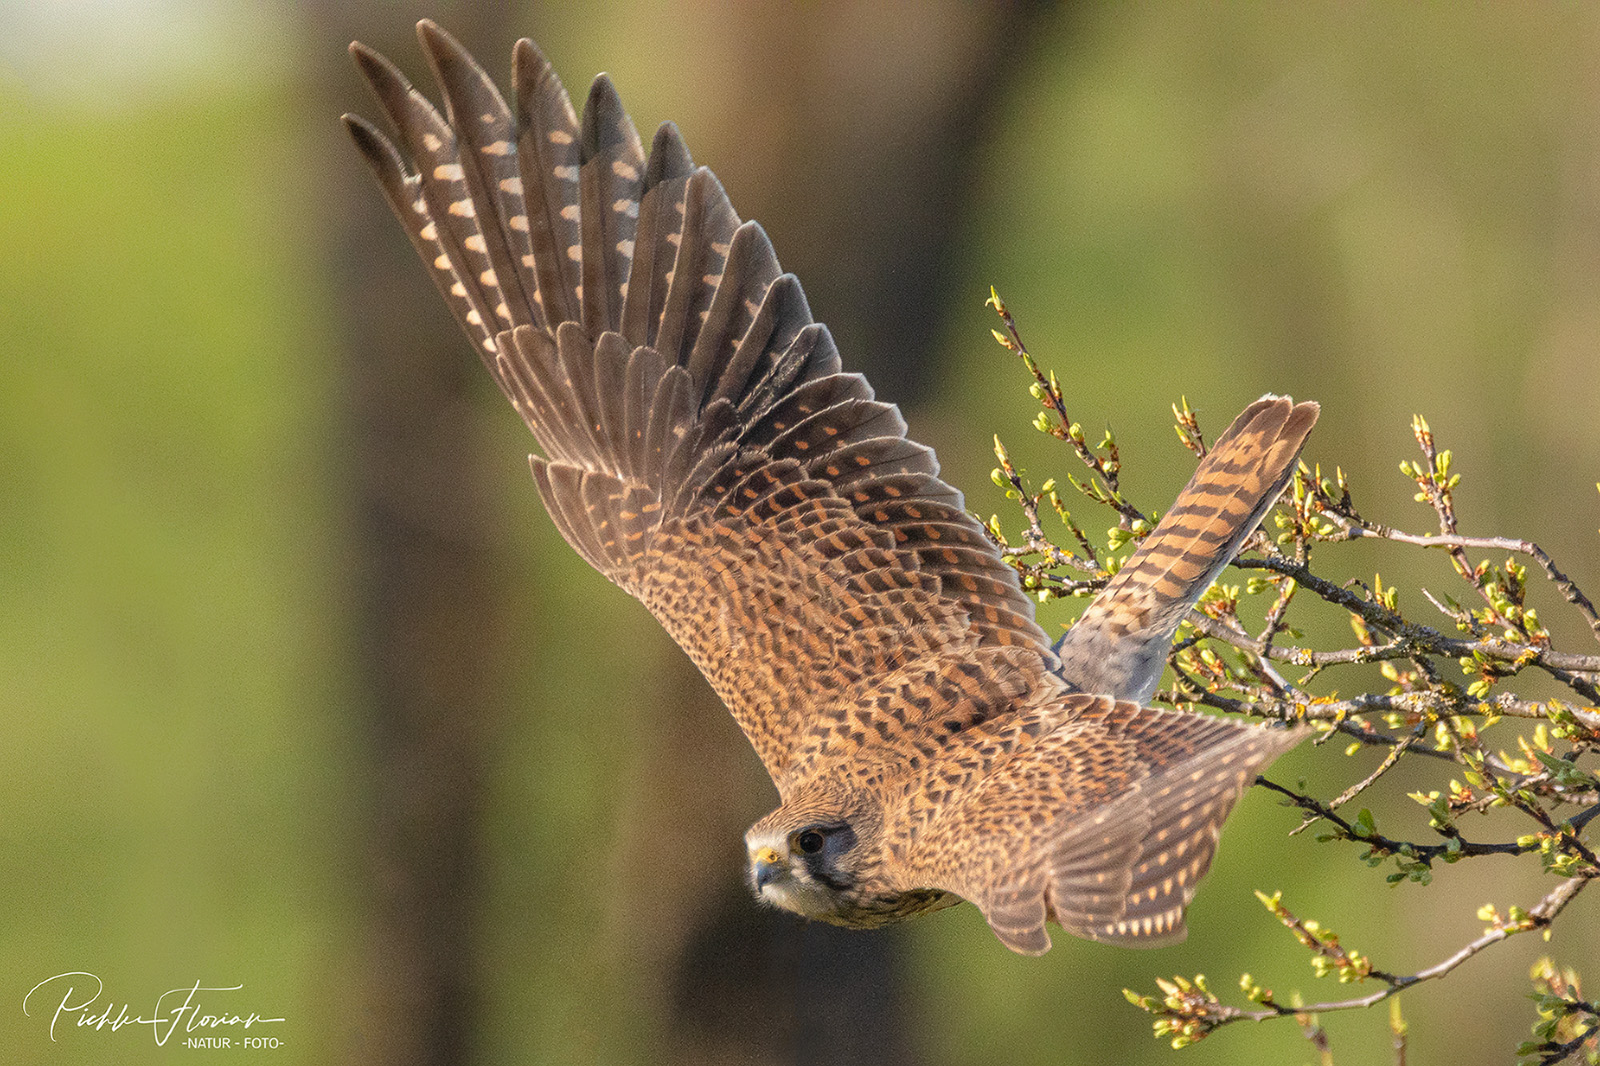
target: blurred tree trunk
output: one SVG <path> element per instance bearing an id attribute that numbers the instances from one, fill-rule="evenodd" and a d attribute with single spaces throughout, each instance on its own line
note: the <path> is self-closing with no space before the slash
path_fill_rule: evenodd
<path id="1" fill-rule="evenodd" d="M 405 240 L 373 240 L 373 234 L 400 235 L 357 154 L 342 142 L 329 146 L 327 217 L 337 229 L 328 234 L 334 277 L 343 287 L 331 301 L 344 317 L 346 443 L 353 460 L 348 485 L 354 603 L 356 693 L 368 746 L 360 755 L 369 815 L 362 898 L 366 942 L 354 1059 L 386 1066 L 440 1066 L 472 1060 L 479 1021 L 479 983 L 474 968 L 483 873 L 479 851 L 485 761 L 506 685 L 506 604 L 496 582 L 487 501 L 470 398 L 483 394 L 482 373 Z M 368 103 L 339 44 L 358 36 L 415 73 L 423 68 L 412 26 L 419 16 L 439 13 L 425 6 L 372 0 L 337 5 L 307 4 L 329 134 L 343 140 L 335 116 Z M 464 5 L 449 17 L 451 29 L 470 46 L 494 54 L 509 53 L 509 30 L 497 5 Z"/>

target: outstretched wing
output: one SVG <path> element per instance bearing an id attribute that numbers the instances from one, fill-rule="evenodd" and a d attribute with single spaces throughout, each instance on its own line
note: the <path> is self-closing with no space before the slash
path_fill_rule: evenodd
<path id="1" fill-rule="evenodd" d="M 1269 395 L 1248 406 L 1216 440 L 1185 489 L 1140 547 L 1057 644 L 1062 676 L 1080 691 L 1103 694 L 1141 704 L 1148 700 L 1158 683 L 1175 630 L 1189 610 L 1232 559 L 1285 488 L 1300 451 L 1317 418 L 1318 404 Z"/>
<path id="2" fill-rule="evenodd" d="M 1168 945 L 1186 936 L 1185 909 L 1212 860 L 1224 820 L 1261 768 L 1310 734 L 1308 729 L 1261 726 L 1210 716 L 1144 707 L 1102 696 L 1072 694 L 1059 707 L 1066 720 L 1034 741 L 1021 734 L 1000 740 L 1009 756 L 938 815 L 921 844 L 926 881 L 964 896 L 978 906 L 1001 941 L 1017 953 L 1040 954 L 1050 948 L 1047 919 L 1080 937 L 1135 947 Z M 965 740 L 981 746 L 981 729 Z"/>
<path id="3" fill-rule="evenodd" d="M 738 219 L 712 172 L 694 166 L 674 126 L 662 125 L 647 158 L 608 78 L 596 78 L 580 121 L 549 64 L 526 39 L 514 49 L 515 113 L 473 59 L 437 26 L 423 21 L 418 33 L 444 95 L 443 116 L 385 59 L 356 43 L 351 51 L 398 133 L 399 149 L 364 120 L 346 115 L 347 126 L 469 338 L 544 450 L 531 464 L 543 500 L 565 539 L 591 564 L 646 605 L 712 681 L 782 790 L 805 767 L 793 765 L 800 735 L 823 708 L 841 706 L 865 681 L 923 656 L 965 655 L 987 646 L 1021 645 L 1054 663 L 1028 597 L 939 471 L 931 450 L 906 438 L 903 418 L 858 375 L 843 373 L 829 332 L 813 320 L 798 282 L 781 271 L 764 231 Z"/>

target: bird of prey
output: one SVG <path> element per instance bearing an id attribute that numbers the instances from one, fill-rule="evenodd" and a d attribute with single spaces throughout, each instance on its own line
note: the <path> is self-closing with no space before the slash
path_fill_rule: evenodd
<path id="1" fill-rule="evenodd" d="M 662 124 L 647 154 L 608 77 L 595 79 L 580 118 L 547 60 L 527 39 L 514 46 L 514 110 L 459 43 L 426 20 L 418 33 L 443 95 L 442 114 L 383 57 L 356 42 L 351 53 L 395 129 L 398 146 L 360 117 L 344 119 L 396 214 L 484 363 L 539 443 L 531 474 L 556 527 L 583 558 L 646 606 L 711 681 L 770 774 L 782 802 L 747 832 L 750 886 L 761 900 L 807 917 L 852 927 L 880 926 L 968 899 L 1009 949 L 1034 955 L 1049 949 L 1048 921 L 1084 938 L 1133 946 L 1167 944 L 1185 936 L 1184 911 L 1212 859 L 1223 820 L 1258 770 L 1306 733 L 1142 706 L 1154 689 L 1177 624 L 1281 494 L 1319 408 L 1270 395 L 1250 406 L 1217 440 L 1175 505 L 1056 648 L 1036 623 L 1033 601 L 894 406 L 878 401 L 864 377 L 844 371 L 832 340 L 757 224 L 739 220 L 714 174 L 694 164 L 675 125 Z"/>

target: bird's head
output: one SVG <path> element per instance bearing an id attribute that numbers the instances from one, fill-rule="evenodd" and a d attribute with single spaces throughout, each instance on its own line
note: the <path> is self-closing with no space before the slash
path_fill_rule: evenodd
<path id="1" fill-rule="evenodd" d="M 863 885 L 875 864 L 861 836 L 872 829 L 839 803 L 786 804 L 754 824 L 746 834 L 749 884 L 759 900 L 808 918 L 846 925 L 860 924 L 859 910 Z"/>

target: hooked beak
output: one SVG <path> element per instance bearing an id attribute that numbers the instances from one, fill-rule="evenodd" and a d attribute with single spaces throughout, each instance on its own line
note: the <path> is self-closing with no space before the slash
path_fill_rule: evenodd
<path id="1" fill-rule="evenodd" d="M 758 894 L 768 885 L 786 872 L 780 856 L 771 846 L 765 846 L 756 851 L 752 858 L 752 876 L 755 889 Z"/>

